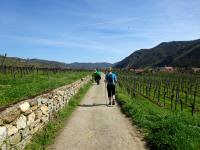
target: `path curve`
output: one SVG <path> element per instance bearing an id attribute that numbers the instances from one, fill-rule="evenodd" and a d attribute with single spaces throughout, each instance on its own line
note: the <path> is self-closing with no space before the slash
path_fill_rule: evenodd
<path id="1" fill-rule="evenodd" d="M 135 127 L 132 126 L 130 122 L 121 112 L 119 106 L 108 107 L 104 105 L 106 104 L 105 97 L 105 86 L 102 80 L 99 86 L 94 84 L 87 93 L 84 98 L 79 107 L 75 111 L 67 122 L 65 127 L 64 127 L 59 135 L 55 140 L 54 144 L 52 145 L 50 149 L 57 150 L 145 150 L 145 142 L 141 140 L 137 131 Z"/>

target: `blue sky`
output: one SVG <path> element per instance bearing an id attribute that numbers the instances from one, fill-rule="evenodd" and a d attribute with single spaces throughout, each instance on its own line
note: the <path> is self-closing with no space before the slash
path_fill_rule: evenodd
<path id="1" fill-rule="evenodd" d="M 200 0 L 111 0 L 0 0 L 0 54 L 6 53 L 10 56 L 16 56 L 26 58 L 36 58 L 60 61 L 68 63 L 71 62 L 117 62 L 130 54 L 135 50 L 143 48 L 150 48 L 164 41 L 181 40 L 191 40 L 200 38 Z"/>

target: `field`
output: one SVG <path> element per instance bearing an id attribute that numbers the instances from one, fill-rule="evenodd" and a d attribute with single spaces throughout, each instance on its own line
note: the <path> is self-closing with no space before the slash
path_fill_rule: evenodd
<path id="1" fill-rule="evenodd" d="M 199 106 L 200 102 L 199 93 L 199 75 L 179 74 L 146 74 L 140 75 L 134 74 L 130 72 L 118 72 L 119 80 L 118 95 L 119 103 L 121 104 L 123 112 L 128 116 L 131 117 L 133 122 L 139 127 L 140 127 L 148 143 L 150 148 L 154 150 L 161 150 L 159 149 L 168 150 L 174 149 L 181 150 L 196 150 L 200 149 L 200 121 Z M 168 87 L 166 84 L 166 78 L 168 82 Z"/>
<path id="2" fill-rule="evenodd" d="M 0 107 L 6 106 L 14 103 L 21 100 L 38 95 L 42 93 L 73 82 L 91 73 L 84 71 L 60 70 L 50 70 L 42 69 L 38 70 L 32 69 L 31 71 L 26 69 L 21 70 L 23 71 L 21 72 L 13 73 L 12 70 L 7 70 L 6 72 L 1 70 L 0 75 Z"/>

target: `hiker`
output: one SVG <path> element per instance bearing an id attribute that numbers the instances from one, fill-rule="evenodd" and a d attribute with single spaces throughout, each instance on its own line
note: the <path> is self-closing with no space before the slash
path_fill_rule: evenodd
<path id="1" fill-rule="evenodd" d="M 115 75 L 112 71 L 112 68 L 109 68 L 108 72 L 107 72 L 105 77 L 105 81 L 107 84 L 107 89 L 109 101 L 109 105 L 111 105 L 111 101 L 112 101 L 112 105 L 115 105 L 115 92 L 116 94 L 115 90 L 117 81 L 117 78 L 116 73 Z"/>
<path id="2" fill-rule="evenodd" d="M 98 85 L 99 85 L 101 78 L 101 71 L 97 69 L 95 69 L 94 75 L 94 79 L 97 84 Z"/>

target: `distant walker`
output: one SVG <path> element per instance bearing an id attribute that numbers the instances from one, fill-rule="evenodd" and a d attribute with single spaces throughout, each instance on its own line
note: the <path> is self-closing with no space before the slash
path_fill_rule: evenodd
<path id="1" fill-rule="evenodd" d="M 101 71 L 97 69 L 95 69 L 94 75 L 94 79 L 97 84 L 98 85 L 99 85 L 101 78 Z"/>

